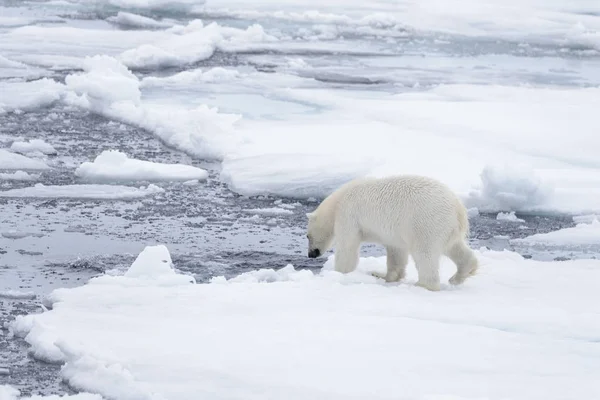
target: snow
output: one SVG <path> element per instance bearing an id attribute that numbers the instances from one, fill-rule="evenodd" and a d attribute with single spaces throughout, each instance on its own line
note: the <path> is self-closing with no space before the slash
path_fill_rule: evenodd
<path id="1" fill-rule="evenodd" d="M 33 139 L 28 142 L 24 141 L 24 142 L 17 141 L 12 143 L 11 147 L 11 151 L 24 154 L 31 153 L 41 153 L 47 155 L 53 155 L 57 154 L 56 149 L 51 145 L 40 139 Z"/>
<path id="2" fill-rule="evenodd" d="M 46 78 L 27 82 L 0 81 L 0 93 L 3 93 L 0 97 L 0 115 L 9 112 L 27 111 L 49 106 L 61 99 L 64 89 L 63 85 L 53 80 Z"/>
<path id="3" fill-rule="evenodd" d="M 517 222 L 525 222 L 524 220 L 517 217 L 514 212 L 505 213 L 501 212 L 497 214 L 496 219 L 500 221 Z"/>
<path id="4" fill-rule="evenodd" d="M 20 397 L 20 391 L 17 389 L 9 385 L 0 385 L 0 400 L 103 400 L 101 396 L 96 394 L 86 393 L 81 393 L 73 395 L 64 395 L 62 396 L 56 395 L 40 396 L 42 395 L 24 396 Z"/>
<path id="5" fill-rule="evenodd" d="M 292 215 L 293 211 L 286 209 L 277 207 L 273 207 L 271 208 L 251 209 L 247 209 L 243 210 L 244 212 L 252 214 L 267 215 L 271 216 L 286 215 Z"/>
<path id="6" fill-rule="evenodd" d="M 164 192 L 164 189 L 152 184 L 145 187 L 142 186 L 138 188 L 129 186 L 111 185 L 95 184 L 61 185 L 46 185 L 39 183 L 30 187 L 0 191 L 0 197 L 13 198 L 65 198 L 84 199 L 107 200 L 125 200 L 141 198 Z"/>
<path id="7" fill-rule="evenodd" d="M 228 69 L 220 67 L 215 67 L 204 71 L 201 69 L 197 69 L 180 72 L 171 76 L 165 77 L 146 77 L 141 82 L 141 87 L 144 88 L 161 87 L 167 85 L 190 85 L 198 83 L 215 83 L 228 81 L 234 79 L 239 76 L 239 72 L 236 70 Z"/>
<path id="8" fill-rule="evenodd" d="M 147 247 L 124 276 L 105 275 L 92 279 L 83 287 L 56 290 L 49 295 L 50 311 L 18 317 L 10 327 L 30 344 L 36 357 L 65 363 L 61 372 L 68 385 L 110 398 L 245 399 L 249 396 L 287 399 L 398 398 L 399 386 L 405 398 L 473 398 L 528 400 L 598 397 L 600 388 L 597 377 L 600 355 L 596 341 L 600 332 L 600 322 L 594 318 L 600 275 L 600 260 L 545 262 L 529 260 L 509 251 L 477 251 L 482 270 L 459 288 L 444 284 L 443 291 L 432 293 L 415 286 L 416 272 L 411 261 L 405 283 L 387 284 L 367 272 L 385 270 L 385 257 L 362 258 L 358 270 L 345 276 L 332 270 L 333 257 L 318 274 L 288 266 L 249 272 L 228 280 L 220 276 L 205 284 L 190 284 L 192 278 L 176 273 L 164 245 Z M 445 258 L 442 265 L 442 279 L 447 280 L 455 267 Z M 396 350 L 402 342 L 400 360 Z"/>
<path id="9" fill-rule="evenodd" d="M 31 231 L 19 229 L 10 229 L 8 230 L 4 230 L 0 232 L 0 235 L 5 238 L 12 239 L 20 239 L 25 238 L 31 236 L 42 237 L 43 235 L 44 234 L 38 231 Z"/>
<path id="10" fill-rule="evenodd" d="M 13 173 L 0 173 L 0 180 L 15 181 L 31 181 L 39 178 L 39 175 L 34 174 L 30 174 L 24 171 L 17 171 Z"/>
<path id="11" fill-rule="evenodd" d="M 144 44 L 136 48 L 125 51 L 118 58 L 129 68 L 161 68 L 188 65 L 210 58 L 217 49 L 227 51 L 233 44 L 238 52 L 241 46 L 249 46 L 256 43 L 276 41 L 276 37 L 266 34 L 261 26 L 256 24 L 249 26 L 246 30 L 221 26 L 214 22 L 206 25 L 200 20 L 193 20 L 186 26 L 175 26 L 168 31 L 172 34 L 155 42 Z"/>
<path id="12" fill-rule="evenodd" d="M 345 160 L 324 155 L 298 154 L 283 153 L 285 154 L 267 154 L 256 156 L 229 158 L 224 160 L 220 177 L 234 191 L 240 194 L 249 196 L 260 195 L 275 195 L 294 198 L 320 197 L 330 193 L 342 184 L 367 173 L 369 164 L 355 160 Z"/>
<path id="13" fill-rule="evenodd" d="M 107 20 L 120 26 L 126 27 L 140 28 L 159 29 L 171 27 L 174 25 L 167 22 L 158 21 L 154 19 L 140 15 L 127 12 L 119 11 L 116 16 L 109 17 Z"/>
<path id="14" fill-rule="evenodd" d="M 149 130 L 170 146 L 198 157 L 207 158 L 219 158 L 232 142 L 231 135 L 232 125 L 240 116 L 218 113 L 217 109 L 202 105 L 192 108 L 183 108 L 175 104 L 147 104 L 141 101 L 140 83 L 137 77 L 115 58 L 104 56 L 85 58 L 84 65 L 85 73 L 67 75 L 66 80 L 67 86 L 75 96 L 69 96 L 68 103 L 96 112 L 105 116 Z"/>
<path id="15" fill-rule="evenodd" d="M 153 280 L 155 285 L 157 279 L 161 279 L 163 283 L 167 281 L 174 285 L 185 283 L 196 283 L 193 277 L 176 273 L 167 247 L 163 245 L 157 245 L 155 246 L 147 246 L 139 255 L 123 276 L 133 278 L 148 279 Z"/>
<path id="16" fill-rule="evenodd" d="M 578 224 L 574 227 L 561 229 L 560 230 L 541 234 L 537 234 L 521 239 L 513 239 L 511 243 L 524 245 L 537 246 L 600 246 L 600 220 L 594 219 L 587 223 L 583 222 Z"/>
<path id="17" fill-rule="evenodd" d="M 48 165 L 44 161 L 30 158 L 22 155 L 10 152 L 4 149 L 0 149 L 0 169 L 9 170 L 45 170 L 49 169 Z M 15 173 L 15 177 L 25 177 L 21 174 L 17 175 Z"/>
<path id="18" fill-rule="evenodd" d="M 76 169 L 75 175 L 85 180 L 98 182 L 107 181 L 115 182 L 142 181 L 174 181 L 205 180 L 208 176 L 208 172 L 203 169 L 187 165 L 157 163 L 129 158 L 126 154 L 116 150 L 105 150 L 92 162 L 85 162 Z"/>

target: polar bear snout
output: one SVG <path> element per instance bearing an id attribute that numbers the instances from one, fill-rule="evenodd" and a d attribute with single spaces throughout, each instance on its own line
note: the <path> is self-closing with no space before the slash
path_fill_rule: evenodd
<path id="1" fill-rule="evenodd" d="M 309 258 L 316 258 L 320 256 L 321 254 L 320 250 L 318 249 L 311 249 L 313 250 L 309 250 L 308 255 Z"/>

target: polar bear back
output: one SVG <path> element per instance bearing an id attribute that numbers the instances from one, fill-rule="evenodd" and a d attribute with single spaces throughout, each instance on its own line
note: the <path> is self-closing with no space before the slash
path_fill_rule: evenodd
<path id="1" fill-rule="evenodd" d="M 336 235 L 347 230 L 358 229 L 363 241 L 380 243 L 385 245 L 394 246 L 400 245 L 412 248 L 421 244 L 443 248 L 449 246 L 457 240 L 463 239 L 468 233 L 468 220 L 466 210 L 458 197 L 445 185 L 431 178 L 411 175 L 405 175 L 380 179 L 358 179 L 343 186 L 331 195 L 331 201 L 321 203 L 324 208 L 333 207 L 335 215 L 334 228 Z"/>

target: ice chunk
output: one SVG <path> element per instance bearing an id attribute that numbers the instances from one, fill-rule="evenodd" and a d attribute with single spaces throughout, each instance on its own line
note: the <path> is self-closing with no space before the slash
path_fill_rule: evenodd
<path id="1" fill-rule="evenodd" d="M 294 213 L 291 210 L 277 207 L 274 207 L 270 208 L 247 209 L 246 209 L 242 211 L 252 214 L 256 214 L 272 216 L 283 215 L 291 215 Z"/>
<path id="2" fill-rule="evenodd" d="M 53 155 L 57 154 L 56 149 L 51 145 L 40 139 L 33 139 L 28 142 L 24 141 L 25 142 L 16 141 L 18 142 L 13 142 L 10 149 L 14 152 L 23 154 L 32 153 L 38 152 L 47 155 Z"/>
<path id="3" fill-rule="evenodd" d="M 30 174 L 24 171 L 17 171 L 13 173 L 0 173 L 0 180 L 15 181 L 30 181 L 35 180 L 39 178 L 39 174 Z"/>
<path id="4" fill-rule="evenodd" d="M 176 164 L 166 164 L 140 160 L 130 158 L 124 153 L 114 150 L 107 150 L 98 155 L 93 162 L 86 162 L 79 166 L 75 172 L 75 175 L 89 181 L 109 181 L 113 182 L 120 181 L 173 181 L 204 180 L 209 176 L 206 170 L 188 165 Z"/>
<path id="5" fill-rule="evenodd" d="M 169 31 L 176 34 L 154 43 L 148 43 L 122 53 L 119 58 L 125 65 L 131 68 L 153 68 L 170 67 L 191 64 L 211 57 L 217 48 L 226 49 L 233 43 L 238 46 L 248 43 L 253 43 L 267 41 L 276 41 L 276 37 L 266 34 L 261 26 L 256 24 L 251 26 L 244 30 L 230 27 L 223 27 L 214 22 L 206 26 L 199 20 L 194 20 L 184 27 L 174 27 Z"/>
<path id="6" fill-rule="evenodd" d="M 0 81 L 0 92 L 2 95 L 0 98 L 0 114 L 16 111 L 29 111 L 49 106 L 61 99 L 65 90 L 64 85 L 47 78 L 43 78 L 38 80 L 26 82 L 22 82 Z"/>
<path id="7" fill-rule="evenodd" d="M 40 183 L 30 187 L 0 191 L 0 197 L 25 198 L 73 198 L 84 199 L 107 200 L 125 200 L 141 198 L 164 192 L 164 189 L 152 184 L 145 187 L 136 187 L 113 185 L 92 184 L 70 185 L 58 186 L 60 185 L 44 185 Z"/>
<path id="8" fill-rule="evenodd" d="M 171 275 L 175 274 L 170 254 L 166 246 L 162 245 L 158 245 L 154 246 L 148 246 L 141 252 L 125 274 L 128 277 L 156 277 L 162 275 Z"/>
<path id="9" fill-rule="evenodd" d="M 555 246 L 559 247 L 570 246 L 595 246 L 600 247 L 600 220 L 594 219 L 589 223 L 579 223 L 574 227 L 562 229 L 547 233 L 540 233 L 524 238 L 511 240 L 512 244 L 542 246 Z"/>
<path id="10" fill-rule="evenodd" d="M 119 11 L 116 16 L 110 17 L 106 19 L 111 22 L 124 27 L 143 28 L 159 29 L 171 27 L 174 24 L 166 22 L 158 21 L 154 19 L 140 15 L 122 11 Z"/>
<path id="11" fill-rule="evenodd" d="M 22 169 L 29 170 L 45 170 L 49 169 L 48 165 L 42 160 L 32 159 L 22 155 L 10 152 L 4 149 L 0 149 L 0 169 L 13 170 L 18 170 Z M 24 175 L 20 174 L 14 176 L 24 177 Z"/>
<path id="12" fill-rule="evenodd" d="M 506 166 L 502 167 L 486 166 L 481 173 L 482 187 L 480 191 L 473 192 L 468 202 L 473 205 L 477 206 L 480 210 L 501 210 L 506 211 L 527 209 L 536 207 L 543 204 L 549 200 L 553 193 L 553 187 L 544 182 L 531 171 L 525 168 L 510 167 Z"/>
<path id="13" fill-rule="evenodd" d="M 523 222 L 525 221 L 521 219 L 516 216 L 514 211 L 510 211 L 512 212 L 505 213 L 501 212 L 497 214 L 496 219 L 500 221 L 519 222 Z"/>
<path id="14" fill-rule="evenodd" d="M 33 292 L 28 292 L 16 290 L 7 290 L 5 291 L 0 291 L 0 298 L 19 299 L 34 299 L 37 295 Z"/>

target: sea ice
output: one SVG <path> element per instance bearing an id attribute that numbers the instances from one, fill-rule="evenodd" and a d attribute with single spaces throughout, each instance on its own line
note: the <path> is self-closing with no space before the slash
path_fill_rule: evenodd
<path id="1" fill-rule="evenodd" d="M 49 169 L 48 165 L 44 161 L 30 158 L 22 155 L 10 152 L 4 149 L 0 149 L 0 169 L 11 170 L 45 170 Z M 14 177 L 23 177 L 26 175 L 20 174 L 15 174 Z"/>
<path id="2" fill-rule="evenodd" d="M 39 183 L 30 187 L 0 191 L 0 197 L 17 198 L 64 198 L 85 199 L 108 200 L 125 200 L 141 198 L 164 192 L 164 189 L 152 184 L 145 187 L 136 187 L 113 185 L 91 184 L 69 185 L 46 185 Z"/>
<path id="3" fill-rule="evenodd" d="M 151 18 L 136 14 L 122 11 L 119 11 L 116 16 L 109 17 L 107 20 L 120 26 L 128 28 L 132 27 L 135 28 L 140 28 L 161 29 L 171 27 L 174 25 L 171 23 L 159 21 Z"/>
<path id="4" fill-rule="evenodd" d="M 0 115 L 9 112 L 27 111 L 49 106 L 61 99 L 64 92 L 64 85 L 61 84 L 51 79 L 45 78 L 28 82 L 0 81 L 0 93 L 3 93 L 0 97 Z"/>
<path id="5" fill-rule="evenodd" d="M 98 155 L 93 162 L 85 162 L 76 169 L 75 175 L 88 181 L 100 182 L 107 181 L 113 182 L 148 181 L 177 181 L 204 180 L 209 176 L 206 170 L 188 165 L 178 164 L 166 164 L 146 161 L 129 158 L 126 154 L 115 150 L 107 150 Z"/>
<path id="6" fill-rule="evenodd" d="M 0 173 L 0 180 L 15 181 L 30 181 L 35 180 L 39 178 L 39 174 L 30 174 L 24 171 L 18 171 L 11 173 Z"/>
<path id="7" fill-rule="evenodd" d="M 57 154 L 56 149 L 51 145 L 40 139 L 33 139 L 28 142 L 23 140 L 23 142 L 19 141 L 13 142 L 10 149 L 14 152 L 19 153 L 25 154 L 30 153 L 41 153 L 47 155 L 53 155 Z"/>
<path id="8" fill-rule="evenodd" d="M 595 342 L 600 334 L 600 321 L 590 317 L 596 310 L 600 265 L 598 260 L 543 262 L 528 260 L 510 251 L 476 251 L 481 267 L 479 273 L 457 288 L 444 284 L 441 292 L 432 293 L 415 286 L 416 272 L 411 259 L 406 282 L 389 285 L 371 275 L 370 271 L 385 271 L 386 257 L 361 258 L 358 270 L 346 275 L 333 271 L 333 255 L 320 273 L 296 269 L 290 265 L 280 269 L 267 268 L 243 274 L 229 280 L 219 276 L 207 284 L 191 284 L 189 277 L 175 273 L 165 246 L 146 248 L 124 276 L 105 275 L 92 279 L 83 287 L 55 290 L 49 295 L 50 312 L 18 317 L 10 327 L 31 345 L 34 356 L 66 362 L 61 371 L 64 379 L 74 388 L 98 393 L 108 398 L 120 398 L 235 399 L 247 399 L 249 395 L 257 397 L 339 399 L 355 398 L 398 399 L 399 386 L 405 398 L 428 399 L 435 398 L 541 400 L 599 397 L 600 389 L 596 374 L 600 366 L 600 350 Z M 443 258 L 441 273 L 444 283 L 455 271 L 455 265 Z M 403 342 L 400 359 L 397 347 L 389 344 Z M 181 276 L 165 285 L 165 277 Z"/>
<path id="9" fill-rule="evenodd" d="M 526 222 L 522 219 L 518 218 L 515 214 L 515 212 L 511 212 L 505 213 L 501 212 L 497 214 L 496 219 L 500 221 L 519 222 Z"/>
<path id="10" fill-rule="evenodd" d="M 525 238 L 515 239 L 511 240 L 511 243 L 516 244 L 534 246 L 554 246 L 558 247 L 571 246 L 596 246 L 600 247 L 600 220 L 594 219 L 587 223 L 583 222 L 578 224 L 574 227 L 562 229 L 546 233 L 540 233 L 529 236 Z"/>

